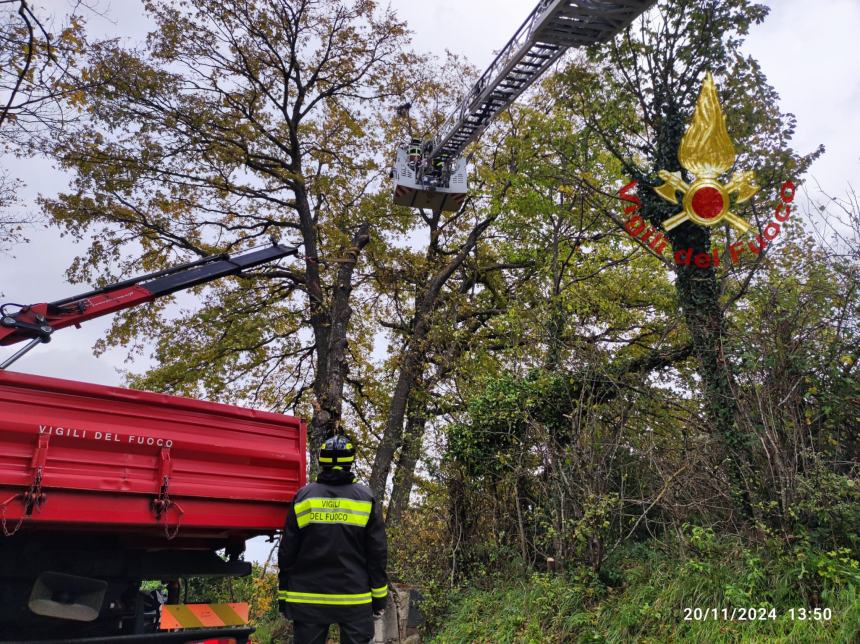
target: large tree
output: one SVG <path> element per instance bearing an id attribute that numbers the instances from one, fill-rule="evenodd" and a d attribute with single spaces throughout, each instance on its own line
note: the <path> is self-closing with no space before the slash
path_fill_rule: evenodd
<path id="1" fill-rule="evenodd" d="M 359 281 L 355 269 L 372 238 L 411 225 L 404 212 L 393 214 L 384 191 L 379 192 L 391 146 L 389 116 L 411 84 L 420 83 L 421 67 L 409 52 L 406 26 L 371 0 L 261 0 L 257 1 L 197 0 L 190 2 L 148 2 L 144 5 L 157 26 L 140 52 L 109 43 L 92 49 L 87 74 L 99 83 L 82 105 L 88 114 L 86 125 L 67 132 L 53 151 L 75 175 L 73 190 L 46 204 L 57 223 L 76 234 L 95 233 L 95 242 L 70 270 L 75 279 L 103 279 L 174 263 L 180 257 L 232 251 L 268 241 L 271 235 L 299 245 L 299 262 L 258 271 L 252 280 L 223 281 L 208 288 L 203 306 L 161 317 L 133 310 L 118 318 L 106 343 L 131 343 L 139 349 L 154 337 L 157 366 L 134 383 L 167 390 L 249 400 L 280 409 L 312 410 L 310 448 L 342 426 L 344 390 L 351 360 L 349 343 Z"/>

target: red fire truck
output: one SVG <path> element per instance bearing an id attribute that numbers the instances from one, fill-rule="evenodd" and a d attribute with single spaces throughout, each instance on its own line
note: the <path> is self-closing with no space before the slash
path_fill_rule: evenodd
<path id="1" fill-rule="evenodd" d="M 182 604 L 182 579 L 249 575 L 252 566 L 241 558 L 247 539 L 280 531 L 294 493 L 306 482 L 306 428 L 299 418 L 228 405 L 0 370 L 0 641 L 81 642 L 159 642 L 246 641 L 253 629 L 247 626 L 247 606 L 224 604 L 200 606 Z M 117 284 L 56 303 L 0 306 L 0 344 L 29 341 L 4 367 L 58 329 L 294 254 L 294 248 L 275 245 L 238 256 L 220 255 Z M 167 593 L 141 590 L 145 580 L 162 581 Z"/>

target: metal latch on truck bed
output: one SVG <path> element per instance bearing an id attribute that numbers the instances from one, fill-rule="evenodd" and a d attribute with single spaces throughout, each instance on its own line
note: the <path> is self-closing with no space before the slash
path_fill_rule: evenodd
<path id="1" fill-rule="evenodd" d="M 165 534 L 168 540 L 173 539 L 178 534 L 181 524 L 181 520 L 184 513 L 180 505 L 174 501 L 169 496 L 169 490 L 170 480 L 172 473 L 172 464 L 170 448 L 165 447 L 160 450 L 159 469 L 158 479 L 160 487 L 158 494 L 152 501 L 151 507 L 157 521 L 165 520 Z M 172 507 L 178 512 L 175 527 L 171 530 L 166 521 L 167 514 Z"/>
<path id="2" fill-rule="evenodd" d="M 42 490 L 42 483 L 44 470 L 47 460 L 47 452 L 49 447 L 50 435 L 43 435 L 38 436 L 38 444 L 31 461 L 31 467 L 33 471 L 33 479 L 28 489 L 24 492 L 18 493 L 0 503 L 0 526 L 5 537 L 10 537 L 18 531 L 26 518 L 32 516 L 34 512 L 38 512 L 46 501 L 47 496 Z M 6 511 L 8 504 L 19 498 L 24 510 L 13 529 L 8 529 L 6 517 Z"/>

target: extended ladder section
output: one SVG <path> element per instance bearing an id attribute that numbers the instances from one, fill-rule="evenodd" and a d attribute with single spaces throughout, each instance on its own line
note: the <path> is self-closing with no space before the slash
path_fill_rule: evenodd
<path id="1" fill-rule="evenodd" d="M 656 0 L 542 0 L 529 16 L 441 128 L 430 153 L 430 160 L 440 157 L 454 159 L 460 156 L 467 145 L 476 139 L 496 116 L 507 107 L 538 78 L 570 47 L 586 46 L 607 41 L 628 25 Z"/>
<path id="2" fill-rule="evenodd" d="M 541 0 L 536 7 L 442 126 L 438 135 L 431 140 L 414 139 L 409 143 L 398 148 L 391 176 L 394 185 L 393 200 L 395 204 L 438 211 L 456 211 L 464 204 L 467 194 L 467 163 L 462 153 L 469 144 L 476 139 L 496 116 L 509 106 L 569 48 L 591 45 L 609 40 L 653 4 L 656 0 Z"/>

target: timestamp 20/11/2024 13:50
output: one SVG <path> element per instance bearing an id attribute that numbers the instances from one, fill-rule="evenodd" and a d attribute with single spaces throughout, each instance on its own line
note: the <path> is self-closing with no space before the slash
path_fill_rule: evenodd
<path id="1" fill-rule="evenodd" d="M 735 621 L 756 621 L 775 620 L 782 616 L 792 621 L 830 621 L 832 617 L 832 608 L 790 608 L 780 612 L 776 608 L 756 607 L 710 608 L 694 608 L 684 607 L 683 612 L 683 621 L 703 621 L 712 620 Z"/>

